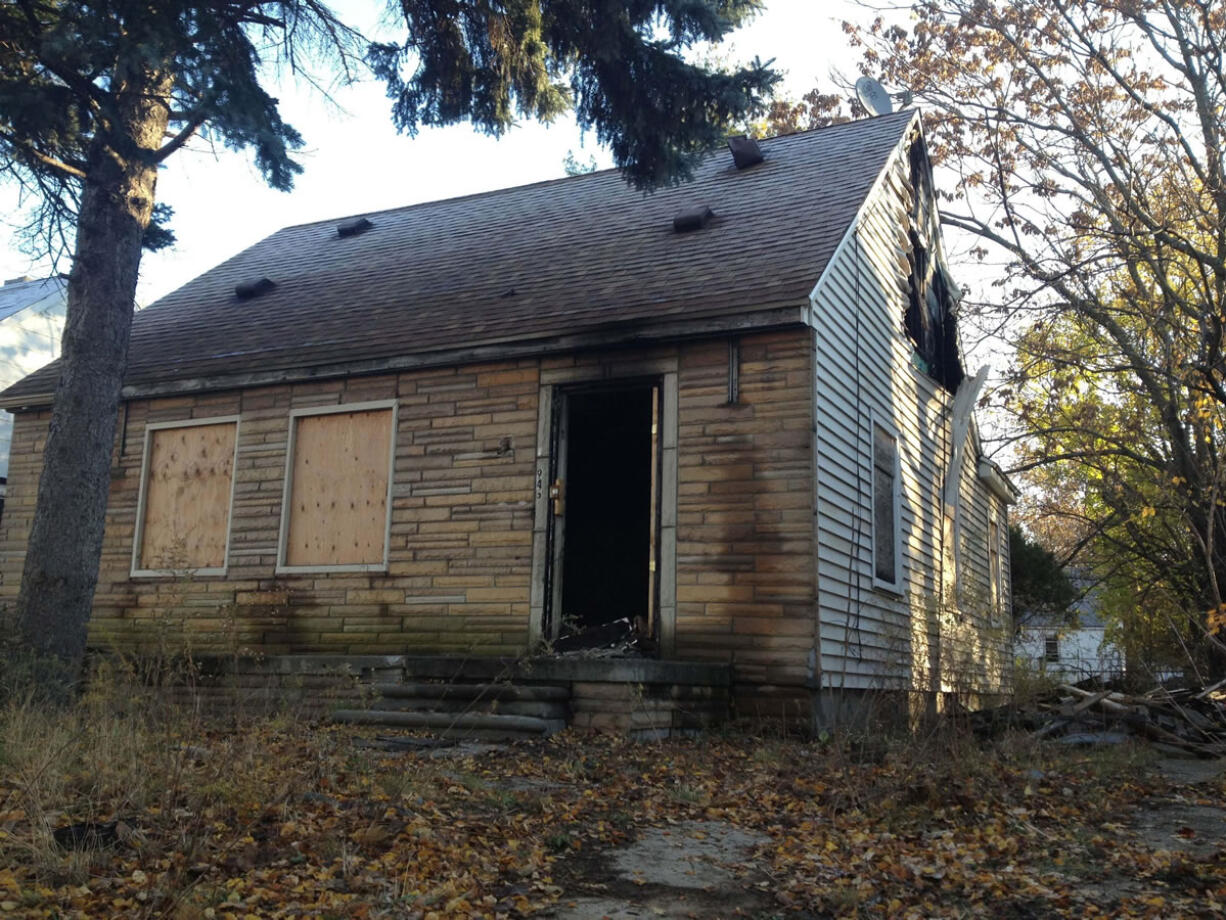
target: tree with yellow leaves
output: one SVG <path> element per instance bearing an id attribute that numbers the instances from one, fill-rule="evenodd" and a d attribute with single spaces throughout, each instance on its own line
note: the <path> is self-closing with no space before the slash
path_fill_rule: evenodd
<path id="1" fill-rule="evenodd" d="M 1195 663 L 1217 677 L 1226 672 L 1226 646 L 1207 613 L 1222 610 L 1226 588 L 1226 73 L 1226 6 L 1215 0 L 927 0 L 913 4 L 910 21 L 846 27 L 863 51 L 863 69 L 892 87 L 907 87 L 923 110 L 933 159 L 956 176 L 943 207 L 943 222 L 971 244 L 995 282 L 987 296 L 962 307 L 1010 336 L 1018 353 L 1001 397 L 1016 419 L 1017 472 L 1032 474 L 1040 505 L 1062 520 L 1068 548 L 1113 582 L 1130 586 L 1139 612 L 1156 596 L 1186 619 L 1182 629 Z"/>

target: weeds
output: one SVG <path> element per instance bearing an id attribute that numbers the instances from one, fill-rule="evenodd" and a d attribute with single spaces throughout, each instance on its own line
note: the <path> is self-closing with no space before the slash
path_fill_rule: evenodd
<path id="1" fill-rule="evenodd" d="M 1124 827 L 1127 810 L 1150 791 L 1138 778 L 1146 765 L 1145 749 L 1123 746 L 1086 754 L 1014 735 L 985 746 L 954 719 L 917 735 L 861 732 L 816 743 L 728 734 L 646 744 L 565 733 L 544 741 L 445 760 L 358 748 L 354 731 L 308 725 L 290 713 L 210 719 L 195 705 L 170 704 L 162 691 L 119 670 L 70 710 L 12 701 L 0 713 L 0 901 L 13 915 L 195 919 L 227 916 L 528 916 L 568 897 L 558 882 L 605 865 L 604 852 L 628 843 L 646 826 L 715 820 L 755 831 L 772 839 L 754 858 L 770 880 L 769 897 L 782 915 L 975 916 L 990 902 L 1017 907 L 1012 915 L 1053 915 L 1087 906 L 1069 895 L 1071 873 L 1140 877 L 1165 870 L 1172 915 L 1220 881 L 1210 863 L 1180 865 L 1178 876 L 1105 825 Z M 114 845 L 64 848 L 52 833 L 70 823 L 112 823 L 123 828 Z M 1099 914 L 1127 916 L 1150 908 L 1118 900 L 1102 902 Z"/>
<path id="2" fill-rule="evenodd" d="M 222 732 L 193 705 L 167 701 L 161 681 L 114 661 L 94 673 L 88 689 L 74 707 L 47 707 L 29 699 L 9 699 L 0 712 L 0 865 L 20 867 L 36 888 L 55 889 L 87 885 L 119 852 L 142 865 L 164 865 L 158 885 L 136 903 L 134 916 L 170 916 L 190 902 L 200 861 L 223 854 L 237 846 L 261 817 L 288 799 L 298 782 L 309 782 L 308 764 L 280 764 L 271 771 L 266 741 L 274 733 L 266 723 L 254 720 Z M 54 841 L 53 830 L 73 824 L 85 829 L 66 847 Z M 99 827 L 114 835 L 114 847 L 97 845 Z"/>

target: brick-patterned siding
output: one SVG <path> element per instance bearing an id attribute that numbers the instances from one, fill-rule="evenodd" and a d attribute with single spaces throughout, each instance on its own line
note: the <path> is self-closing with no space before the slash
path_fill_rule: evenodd
<path id="1" fill-rule="evenodd" d="M 813 584 L 810 441 L 812 377 L 807 331 L 746 336 L 741 346 L 741 401 L 727 406 L 727 344 L 723 341 L 470 366 L 129 402 L 121 411 L 101 571 L 90 641 L 119 649 L 249 650 L 263 652 L 520 654 L 528 645 L 534 471 L 539 391 L 543 378 L 560 367 L 599 367 L 616 377 L 619 367 L 637 360 L 673 362 L 679 377 L 676 657 L 735 662 L 756 680 L 794 683 L 801 678 L 812 634 Z M 275 574 L 291 409 L 394 398 L 399 404 L 387 572 Z M 229 415 L 240 416 L 228 575 L 132 579 L 130 572 L 146 424 Z M 48 412 L 17 414 L 8 502 L 0 529 L 2 600 L 11 603 L 16 593 L 33 504 Z"/>
<path id="2" fill-rule="evenodd" d="M 677 656 L 684 659 L 732 660 L 738 682 L 802 684 L 814 634 L 813 476 L 811 447 L 813 411 L 812 347 L 808 331 L 748 337 L 740 345 L 740 393 L 737 405 L 727 405 L 727 345 L 723 341 L 691 346 L 683 350 L 679 378 L 677 585 Z"/>
<path id="3" fill-rule="evenodd" d="M 20 413 L 14 419 L 8 476 L 3 516 L 0 520 L 0 649 L 13 633 L 12 606 L 18 592 L 24 559 L 24 547 L 33 517 L 47 429 L 50 418 L 50 410 Z"/>

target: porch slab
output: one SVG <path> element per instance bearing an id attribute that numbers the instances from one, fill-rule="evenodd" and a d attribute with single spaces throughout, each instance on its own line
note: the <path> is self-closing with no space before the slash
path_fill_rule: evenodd
<path id="1" fill-rule="evenodd" d="M 730 717 L 733 677 L 731 665 L 639 658 L 544 657 L 540 658 L 474 658 L 454 656 L 289 654 L 252 657 L 219 656 L 198 661 L 201 680 L 196 689 L 210 696 L 232 692 L 246 702 L 297 700 L 326 709 L 348 700 L 369 707 L 372 720 L 376 710 L 387 709 L 397 719 L 407 718 L 405 710 L 437 711 L 443 698 L 475 696 L 484 704 L 494 697 L 534 698 L 543 689 L 556 691 L 565 723 L 582 730 L 619 732 L 642 738 L 694 733 L 726 721 Z M 371 694 L 391 701 L 383 707 Z M 497 694 L 487 691 L 492 684 L 501 689 Z"/>
<path id="2" fill-rule="evenodd" d="M 400 663 L 406 680 L 421 679 L 492 680 L 506 679 L 527 681 L 650 684 L 681 684 L 728 688 L 732 682 L 732 669 L 730 665 L 662 659 L 621 658 L 546 657 L 525 659 L 463 658 L 440 656 L 400 656 Z"/>

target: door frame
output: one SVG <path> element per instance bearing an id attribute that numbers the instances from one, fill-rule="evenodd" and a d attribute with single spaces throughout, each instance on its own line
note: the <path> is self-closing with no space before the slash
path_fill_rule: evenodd
<path id="1" fill-rule="evenodd" d="M 659 429 L 654 439 L 656 456 L 657 512 L 655 524 L 656 570 L 654 583 L 657 637 L 660 657 L 671 657 L 675 651 L 678 383 L 676 358 L 659 361 L 627 362 L 611 367 L 602 365 L 542 371 L 539 393 L 534 486 L 534 517 L 529 632 L 529 645 L 533 650 L 557 635 L 557 617 L 550 616 L 561 590 L 560 578 L 556 576 L 564 530 L 554 519 L 550 489 L 560 462 L 565 467 L 565 444 L 559 451 L 558 434 L 564 434 L 566 391 L 578 388 L 598 388 L 651 384 L 659 387 L 658 416 Z M 562 431 L 556 422 L 562 415 Z"/>

